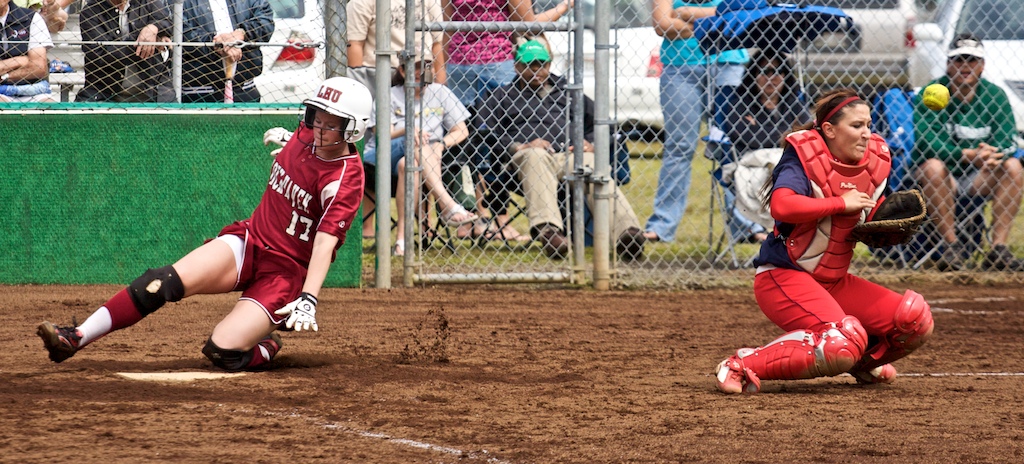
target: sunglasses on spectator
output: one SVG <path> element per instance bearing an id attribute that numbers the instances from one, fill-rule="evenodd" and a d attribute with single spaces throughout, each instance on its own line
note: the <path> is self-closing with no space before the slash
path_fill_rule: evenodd
<path id="1" fill-rule="evenodd" d="M 952 58 L 951 57 L 951 61 L 958 64 L 967 63 L 973 64 L 983 60 L 983 59 L 975 56 L 969 55 L 960 55 Z"/>
<path id="2" fill-rule="evenodd" d="M 782 75 L 782 71 L 777 67 L 766 67 L 760 69 L 760 75 L 771 76 Z"/>

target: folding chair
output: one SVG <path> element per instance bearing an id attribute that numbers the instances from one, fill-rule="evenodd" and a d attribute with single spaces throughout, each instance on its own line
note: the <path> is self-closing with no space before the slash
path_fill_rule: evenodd
<path id="1" fill-rule="evenodd" d="M 456 249 L 453 235 L 447 226 L 438 221 L 436 225 L 432 225 L 429 216 L 429 206 L 414 216 L 419 218 L 421 240 L 420 245 L 421 249 L 427 249 L 436 242 L 440 243 L 442 247 L 454 253 Z M 376 166 L 363 161 L 364 173 L 364 195 L 374 202 L 374 207 L 364 210 L 363 217 L 364 222 L 375 216 L 377 199 L 376 184 Z M 392 172 L 391 190 L 388 201 L 396 196 L 398 176 L 397 172 Z M 416 201 L 416 208 L 421 208 L 427 199 L 427 192 L 420 188 L 421 197 Z M 456 156 L 447 152 L 442 155 L 442 160 L 447 160 Z M 390 217 L 391 228 L 395 229 L 398 223 L 396 218 Z M 457 202 L 460 199 L 453 194 Z M 442 172 L 447 168 L 443 165 Z M 474 206 L 471 200 L 470 207 Z M 448 166 L 455 162 L 449 162 Z"/>
<path id="2" fill-rule="evenodd" d="M 708 135 L 702 139 L 705 143 L 705 157 L 712 161 L 711 172 L 711 204 L 712 224 L 715 205 L 719 205 L 719 209 L 724 226 L 716 245 L 714 239 L 709 237 L 716 254 L 712 259 L 712 263 L 716 263 L 729 256 L 729 266 L 735 268 L 751 266 L 753 256 L 740 265 L 735 249 L 737 244 L 745 243 L 750 235 L 766 229 L 763 225 L 751 220 L 737 207 L 735 186 L 730 175 L 730 167 L 734 168 L 739 160 L 732 143 L 725 131 L 726 114 L 734 89 L 724 87 L 714 95 L 714 102 L 708 111 L 714 115 L 708 122 Z"/>
<path id="3" fill-rule="evenodd" d="M 485 247 L 489 241 L 497 240 L 511 248 L 519 248 L 510 243 L 511 239 L 504 236 L 504 227 L 525 216 L 525 206 L 512 196 L 512 192 L 521 192 L 521 185 L 514 175 L 506 170 L 496 155 L 498 142 L 492 132 L 486 128 L 471 129 L 469 140 L 465 147 L 469 152 L 467 161 L 470 171 L 479 182 L 482 208 L 488 212 L 487 216 L 481 215 L 484 232 L 478 236 L 470 235 L 478 247 Z M 502 215 L 507 217 L 503 225 L 499 220 Z"/>
<path id="4" fill-rule="evenodd" d="M 492 214 L 485 221 L 486 231 L 490 229 L 498 215 L 511 211 L 507 224 L 525 215 L 526 207 L 513 198 L 513 194 L 522 196 L 522 185 L 514 173 L 505 169 L 501 160 L 494 156 L 496 140 L 487 129 L 481 129 L 476 132 L 476 138 L 470 146 L 477 148 L 476 155 L 471 163 L 479 174 L 484 188 L 482 206 Z M 613 178 L 618 186 L 628 184 L 631 180 L 631 169 L 629 163 L 629 153 L 625 141 L 631 134 L 615 133 L 611 164 Z M 558 203 L 563 218 L 568 226 L 571 206 L 571 193 L 565 181 L 559 183 L 558 194 Z M 591 212 L 585 204 L 584 209 L 584 246 L 593 246 L 593 228 Z M 479 239 L 482 246 L 488 239 L 485 235 Z M 502 224 L 495 224 L 500 238 Z M 572 233 L 571 228 L 567 228 L 567 238 L 571 238 Z"/>
<path id="5" fill-rule="evenodd" d="M 852 25 L 849 16 L 838 8 L 792 3 L 778 3 L 766 0 L 727 0 L 718 5 L 715 15 L 695 20 L 693 36 L 707 56 L 715 55 L 724 50 L 742 49 L 774 49 L 784 54 L 803 49 L 821 33 L 848 30 Z M 802 90 L 805 95 L 802 61 L 798 59 L 796 69 L 797 78 Z M 720 97 L 723 92 L 716 92 L 714 102 L 709 102 L 709 106 L 716 107 L 718 102 L 729 101 Z M 735 240 L 730 238 L 726 252 L 735 257 Z M 709 237 L 714 233 L 709 230 Z M 712 112 L 713 117 L 718 117 Z"/>

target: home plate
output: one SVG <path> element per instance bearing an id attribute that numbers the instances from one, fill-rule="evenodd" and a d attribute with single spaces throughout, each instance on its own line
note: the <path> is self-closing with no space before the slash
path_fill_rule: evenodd
<path id="1" fill-rule="evenodd" d="M 197 380 L 211 380 L 237 377 L 245 375 L 245 373 L 207 372 L 200 372 L 156 372 L 144 373 L 118 372 L 117 375 L 133 380 L 148 381 L 175 382 L 185 382 Z"/>

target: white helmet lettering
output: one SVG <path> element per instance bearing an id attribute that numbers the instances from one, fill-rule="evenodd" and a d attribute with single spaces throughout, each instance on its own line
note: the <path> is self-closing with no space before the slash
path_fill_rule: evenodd
<path id="1" fill-rule="evenodd" d="M 355 80 L 345 77 L 331 77 L 322 83 L 316 96 L 306 99 L 303 103 L 308 107 L 309 111 L 318 110 L 347 119 L 351 121 L 346 129 L 346 141 L 352 143 L 362 139 L 371 114 L 373 110 L 373 101 L 369 89 Z"/>

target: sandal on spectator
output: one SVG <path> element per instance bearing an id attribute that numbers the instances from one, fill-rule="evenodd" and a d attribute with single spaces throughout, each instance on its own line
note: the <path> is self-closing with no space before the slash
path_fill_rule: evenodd
<path id="1" fill-rule="evenodd" d="M 455 227 L 475 221 L 478 217 L 477 215 L 469 212 L 461 205 L 456 203 L 456 204 L 446 211 L 442 212 L 441 217 L 442 222 L 446 225 Z"/>
<path id="2" fill-rule="evenodd" d="M 660 242 L 661 240 L 660 236 L 655 232 L 651 231 L 644 231 L 642 234 L 644 238 L 648 241 L 653 242 Z"/>
<path id="3" fill-rule="evenodd" d="M 503 241 L 510 242 L 527 243 L 533 241 L 530 237 L 521 233 L 510 224 L 507 224 L 500 229 L 488 231 L 486 234 L 486 239 L 494 241 Z"/>
<path id="4" fill-rule="evenodd" d="M 404 239 L 396 241 L 395 245 L 392 251 L 392 255 L 400 257 L 404 256 L 405 250 L 405 246 Z"/>
<path id="5" fill-rule="evenodd" d="M 485 233 L 485 228 L 486 224 L 485 219 L 479 218 L 470 224 L 464 224 L 459 227 L 456 232 L 457 239 L 477 239 Z"/>

